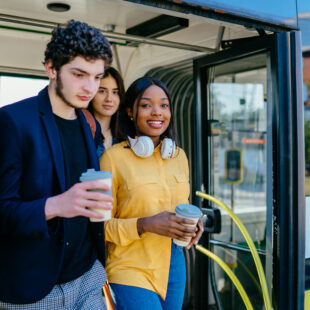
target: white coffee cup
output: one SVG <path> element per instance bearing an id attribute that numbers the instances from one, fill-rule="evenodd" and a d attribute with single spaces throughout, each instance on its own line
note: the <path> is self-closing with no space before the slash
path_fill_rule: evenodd
<path id="1" fill-rule="evenodd" d="M 186 224 L 186 226 L 195 227 L 196 227 L 198 221 L 202 214 L 201 210 L 197 207 L 193 205 L 189 204 L 179 204 L 175 209 L 176 216 L 189 219 L 195 222 L 194 224 Z M 187 241 L 184 241 L 173 238 L 173 242 L 177 245 L 185 247 L 186 246 L 190 244 L 191 238 L 189 237 Z"/>
<path id="2" fill-rule="evenodd" d="M 89 169 L 81 175 L 80 180 L 81 182 L 93 180 L 97 180 L 109 186 L 110 190 L 106 191 L 105 190 L 97 189 L 91 190 L 94 191 L 98 191 L 108 195 L 112 196 L 112 175 L 113 174 L 108 171 L 97 171 L 94 169 Z M 95 208 L 88 208 L 91 210 L 101 214 L 105 216 L 101 219 L 95 218 L 90 218 L 91 223 L 92 222 L 98 222 L 105 221 L 111 219 L 112 215 L 112 209 L 108 210 Z M 107 202 L 107 204 L 113 204 Z"/>

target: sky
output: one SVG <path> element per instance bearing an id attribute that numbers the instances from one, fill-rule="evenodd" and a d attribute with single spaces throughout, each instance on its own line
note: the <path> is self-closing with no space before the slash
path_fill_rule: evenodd
<path id="1" fill-rule="evenodd" d="M 310 1 L 308 0 L 298 0 L 297 2 L 298 10 L 300 13 L 307 12 L 310 14 Z"/>
<path id="2" fill-rule="evenodd" d="M 310 0 L 298 0 L 297 4 L 298 6 L 298 13 L 299 11 L 298 18 L 298 26 L 300 27 L 301 31 L 302 40 L 303 50 L 310 50 Z"/>

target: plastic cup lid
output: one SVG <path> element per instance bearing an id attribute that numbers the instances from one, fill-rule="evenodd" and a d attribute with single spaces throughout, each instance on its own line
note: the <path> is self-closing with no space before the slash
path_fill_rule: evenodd
<path id="1" fill-rule="evenodd" d="M 80 178 L 81 183 L 82 182 L 85 181 L 94 180 L 110 178 L 112 178 L 112 173 L 108 171 L 97 171 L 94 169 L 89 169 L 85 172 L 83 172 Z"/>
<path id="2" fill-rule="evenodd" d="M 175 212 L 182 216 L 190 218 L 199 218 L 202 214 L 201 210 L 197 207 L 193 205 L 189 204 L 180 204 L 176 207 Z"/>

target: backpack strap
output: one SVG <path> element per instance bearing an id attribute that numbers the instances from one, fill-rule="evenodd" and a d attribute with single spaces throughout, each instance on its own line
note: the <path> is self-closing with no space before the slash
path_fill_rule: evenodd
<path id="1" fill-rule="evenodd" d="M 94 139 L 95 137 L 96 127 L 96 123 L 94 118 L 92 114 L 86 109 L 81 109 L 81 110 L 83 113 L 85 117 L 87 122 L 90 127 L 93 137 Z"/>

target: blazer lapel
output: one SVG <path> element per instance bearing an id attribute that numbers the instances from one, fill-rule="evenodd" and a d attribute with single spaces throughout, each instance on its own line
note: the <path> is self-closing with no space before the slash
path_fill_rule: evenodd
<path id="1" fill-rule="evenodd" d="M 39 109 L 41 116 L 42 122 L 46 132 L 48 139 L 56 171 L 60 185 L 61 190 L 64 191 L 66 190 L 65 185 L 64 162 L 63 153 L 60 140 L 59 133 L 53 114 L 51 105 L 50 100 L 48 94 L 47 87 L 39 93 L 38 99 L 39 101 Z"/>
<path id="2" fill-rule="evenodd" d="M 90 163 L 90 167 L 96 169 L 94 170 L 99 170 L 99 161 L 97 155 L 93 136 L 92 135 L 89 124 L 88 124 L 84 115 L 82 111 L 81 110 L 77 110 L 77 114 L 81 124 L 84 135 L 88 153 Z"/>

